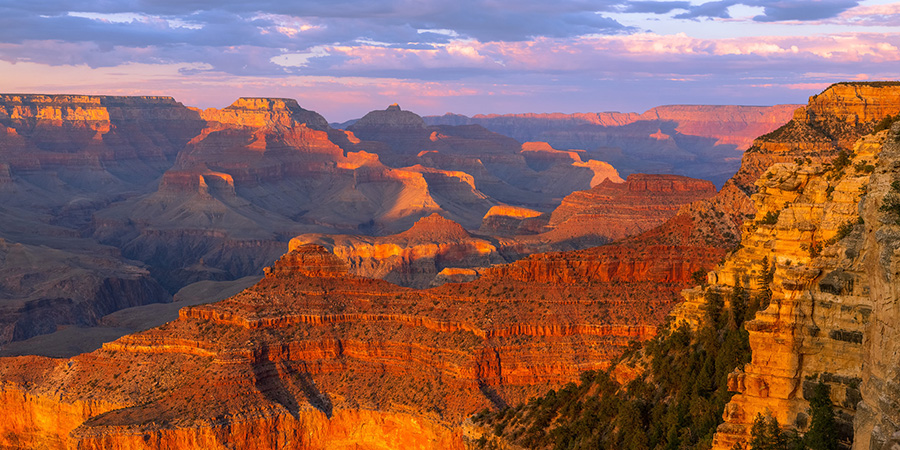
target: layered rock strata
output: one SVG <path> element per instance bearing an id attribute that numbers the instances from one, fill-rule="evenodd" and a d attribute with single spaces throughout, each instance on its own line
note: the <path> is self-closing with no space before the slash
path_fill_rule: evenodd
<path id="1" fill-rule="evenodd" d="M 879 330 L 872 334 L 874 305 L 891 295 L 892 290 L 872 287 L 885 284 L 885 262 L 874 256 L 890 233 L 885 227 L 885 212 L 877 210 L 889 193 L 897 162 L 894 152 L 896 131 L 867 136 L 848 149 L 847 142 L 872 129 L 875 121 L 900 108 L 897 86 L 877 84 L 838 84 L 811 98 L 809 107 L 799 110 L 789 125 L 757 140 L 756 150 L 748 153 L 733 185 L 754 193 L 755 218 L 743 225 L 741 247 L 708 276 L 710 285 L 686 291 L 686 302 L 675 311 L 676 320 L 699 323 L 707 292 L 728 293 L 738 287 L 749 289 L 758 296 L 771 291 L 771 302 L 745 325 L 750 334 L 752 361 L 729 377 L 729 388 L 738 392 L 727 406 L 713 446 L 721 450 L 749 440 L 750 426 L 758 414 L 773 416 L 784 426 L 805 431 L 810 424 L 808 400 L 816 383 L 828 384 L 842 438 L 860 448 L 879 447 L 891 438 L 879 433 L 869 405 L 884 404 L 881 400 L 866 402 L 862 394 L 868 386 L 880 386 L 868 391 L 870 399 L 891 396 L 878 382 L 864 383 L 862 367 L 872 367 L 866 350 L 882 339 Z M 751 188 L 745 184 L 750 175 L 772 161 L 785 159 L 789 154 L 795 161 L 772 164 Z M 849 159 L 833 158 L 840 151 L 849 151 Z"/>
<path id="2" fill-rule="evenodd" d="M 711 182 L 674 175 L 657 175 L 633 174 L 623 183 L 604 182 L 586 191 L 578 191 L 564 198 L 560 206 L 551 214 L 548 226 L 553 230 L 551 234 L 558 240 L 570 239 L 575 240 L 589 236 L 597 240 L 596 245 L 645 232 L 674 216 L 682 205 L 714 196 L 717 191 Z"/>
<path id="3" fill-rule="evenodd" d="M 224 302 L 183 308 L 177 321 L 103 345 L 103 349 L 66 360 L 30 357 L 0 358 L 0 399 L 13 420 L 0 422 L 0 445 L 9 448 L 169 448 L 182 445 L 207 448 L 307 448 L 312 449 L 465 448 L 459 425 L 465 417 L 482 408 L 518 402 L 547 389 L 574 380 L 582 370 L 603 368 L 633 339 L 645 339 L 655 332 L 654 322 L 662 319 L 680 285 L 659 286 L 650 305 L 610 295 L 608 286 L 592 281 L 549 285 L 525 278 L 515 281 L 487 276 L 474 283 L 449 285 L 425 291 L 410 290 L 381 281 L 349 276 L 346 264 L 320 246 L 298 246 L 276 263 L 259 284 Z"/>

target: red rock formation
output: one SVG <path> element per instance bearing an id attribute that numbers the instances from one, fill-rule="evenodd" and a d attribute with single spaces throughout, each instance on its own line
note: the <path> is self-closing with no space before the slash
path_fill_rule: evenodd
<path id="1" fill-rule="evenodd" d="M 200 130 L 202 123 L 197 113 L 168 97 L 113 97 L 107 96 L 29 95 L 0 95 L 0 124 L 6 127 L 6 133 L 0 133 L 0 157 L 14 171 L 36 171 L 57 168 L 104 170 L 112 171 L 114 176 L 122 177 L 127 171 L 150 170 L 149 174 L 136 173 L 118 182 L 143 182 L 156 176 L 169 165 L 183 145 Z"/>
<path id="2" fill-rule="evenodd" d="M 542 217 L 542 213 L 531 209 L 506 205 L 500 205 L 492 207 L 485 215 L 479 231 L 486 234 L 503 236 L 510 235 L 514 235 L 535 234 L 544 231 L 548 218 Z"/>
<path id="3" fill-rule="evenodd" d="M 682 205 L 710 197 L 717 194 L 712 182 L 673 175 L 655 175 L 633 174 L 623 183 L 604 182 L 586 191 L 578 191 L 564 198 L 562 203 L 550 216 L 549 226 L 552 230 L 543 235 L 548 239 L 561 240 L 574 240 L 591 237 L 602 243 L 641 233 L 661 224 L 676 214 Z"/>
<path id="4" fill-rule="evenodd" d="M 465 448 L 459 425 L 465 417 L 487 406 L 516 402 L 576 378 L 581 370 L 601 368 L 632 339 L 644 339 L 656 331 L 647 321 L 661 318 L 675 291 L 667 286 L 648 293 L 654 301 L 650 306 L 608 295 L 609 285 L 579 281 L 579 285 L 548 285 L 532 280 L 512 283 L 488 276 L 477 282 L 418 291 L 342 274 L 343 262 L 320 247 L 302 245 L 283 257 L 255 287 L 220 303 L 183 308 L 177 321 L 106 344 L 102 350 L 65 360 L 30 358 L 0 358 L 0 403 L 11 420 L 0 421 L 0 446 L 15 448 L 170 448 L 181 446 L 212 448 L 372 448 Z"/>

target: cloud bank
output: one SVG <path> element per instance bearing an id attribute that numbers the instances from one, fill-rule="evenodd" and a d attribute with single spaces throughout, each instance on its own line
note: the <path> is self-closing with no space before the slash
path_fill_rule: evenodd
<path id="1" fill-rule="evenodd" d="M 6 90 L 105 92 L 134 89 L 136 94 L 171 89 L 203 104 L 219 106 L 249 91 L 315 99 L 311 88 L 336 98 L 324 109 L 341 120 L 378 106 L 364 103 L 400 99 L 427 108 L 470 112 L 627 109 L 636 110 L 667 101 L 702 103 L 738 103 L 748 87 L 769 93 L 752 97 L 762 101 L 787 95 L 783 102 L 803 101 L 800 91 L 844 78 L 898 78 L 888 68 L 897 66 L 900 34 L 891 30 L 900 23 L 900 6 L 892 3 L 842 0 L 764 0 L 672 1 L 562 0 L 554 2 L 530 0 L 384 0 L 278 1 L 136 0 L 91 2 L 74 9 L 71 1 L 51 0 L 0 5 L 0 61 Z M 708 39 L 693 32 L 718 27 L 727 34 Z M 657 32 L 655 23 L 684 28 L 682 32 Z M 755 32 L 727 36 L 728 26 Z"/>

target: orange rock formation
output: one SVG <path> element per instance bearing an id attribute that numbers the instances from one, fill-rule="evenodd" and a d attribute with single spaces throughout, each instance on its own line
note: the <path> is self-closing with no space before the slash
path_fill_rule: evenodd
<path id="1" fill-rule="evenodd" d="M 574 284 L 545 283 L 527 276 L 515 281 L 488 275 L 476 282 L 420 291 L 347 275 L 345 263 L 319 246 L 300 245 L 277 262 L 258 285 L 220 303 L 183 308 L 177 321 L 103 345 L 103 349 L 66 360 L 26 357 L 0 359 L 0 399 L 11 420 L 0 422 L 0 446 L 15 448 L 172 448 L 176 447 L 229 448 L 387 448 L 464 449 L 460 425 L 463 418 L 484 407 L 516 402 L 577 378 L 579 371 L 603 367 L 632 339 L 644 339 L 656 332 L 653 324 L 666 313 L 680 285 L 646 284 L 648 299 L 619 298 L 609 284 L 583 278 Z"/>
<path id="2" fill-rule="evenodd" d="M 395 235 L 375 237 L 352 235 L 329 235 L 307 234 L 292 238 L 290 245 L 291 249 L 304 244 L 317 244 L 323 246 L 348 263 L 350 273 L 361 276 L 383 279 L 401 285 L 419 288 L 429 287 L 437 274 L 446 268 L 477 268 L 505 262 L 498 252 L 496 245 L 487 239 L 473 237 L 458 224 L 435 213 L 418 221 L 408 230 Z"/>

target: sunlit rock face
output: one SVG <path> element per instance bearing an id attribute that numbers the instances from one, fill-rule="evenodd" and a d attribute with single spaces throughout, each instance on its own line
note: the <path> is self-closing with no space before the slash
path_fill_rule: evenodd
<path id="1" fill-rule="evenodd" d="M 773 300 L 747 324 L 753 360 L 729 376 L 729 388 L 737 393 L 727 406 L 712 447 L 724 450 L 749 439 L 750 426 L 758 414 L 774 416 L 783 426 L 804 431 L 810 424 L 809 400 L 815 383 L 825 383 L 829 386 L 842 438 L 860 448 L 880 448 L 892 439 L 881 431 L 887 428 L 892 410 L 879 400 L 891 395 L 882 378 L 886 353 L 881 345 L 886 328 L 877 326 L 891 315 L 882 307 L 882 318 L 874 314 L 893 293 L 886 270 L 890 263 L 873 255 L 884 255 L 883 248 L 890 245 L 893 223 L 879 209 L 896 175 L 896 130 L 867 136 L 877 120 L 900 110 L 900 85 L 876 84 L 838 84 L 811 98 L 809 106 L 799 109 L 789 124 L 756 140 L 731 184 L 734 196 L 752 192 L 753 216 L 742 227 L 740 247 L 708 276 L 709 285 L 685 291 L 686 302 L 675 310 L 676 321 L 699 322 L 707 292 L 727 293 L 737 286 L 757 292 L 770 288 Z M 835 166 L 840 150 L 849 153 L 849 160 Z"/>
<path id="2" fill-rule="evenodd" d="M 401 285 L 418 288 L 429 287 L 439 272 L 446 268 L 480 268 L 507 261 L 499 254 L 496 242 L 473 236 L 458 224 L 437 214 L 433 214 L 416 222 L 410 229 L 395 235 L 376 237 L 353 235 L 325 235 L 309 234 L 299 236 L 291 240 L 291 248 L 308 243 L 323 245 L 349 265 L 350 272 L 356 275 L 373 278 L 378 278 Z"/>
<path id="3" fill-rule="evenodd" d="M 0 445 L 10 448 L 311 448 L 464 448 L 462 420 L 482 408 L 516 403 L 577 378 L 580 371 L 604 368 L 632 339 L 648 339 L 684 284 L 645 283 L 641 288 L 648 298 L 624 302 L 617 291 L 624 285 L 603 283 L 599 277 L 584 277 L 564 284 L 521 274 L 515 279 L 491 271 L 475 282 L 415 290 L 347 274 L 348 264 L 318 245 L 297 245 L 266 271 L 266 277 L 254 287 L 220 303 L 183 308 L 177 321 L 103 345 L 103 349 L 66 360 L 30 357 L 0 358 L 3 406 L 13 420 L 0 422 Z"/>

